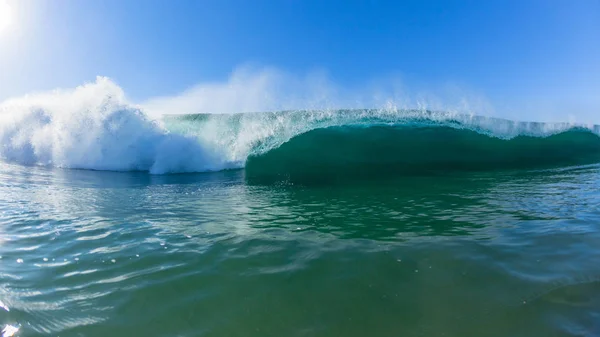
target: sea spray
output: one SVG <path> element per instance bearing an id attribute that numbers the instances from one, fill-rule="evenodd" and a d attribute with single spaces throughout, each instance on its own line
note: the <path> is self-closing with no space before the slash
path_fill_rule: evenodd
<path id="1" fill-rule="evenodd" d="M 126 103 L 122 90 L 107 79 L 99 78 L 96 82 L 67 91 L 57 91 L 50 93 L 31 96 L 5 102 L 0 107 L 0 155 L 4 160 L 27 165 L 46 165 L 65 168 L 124 171 L 148 171 L 152 173 L 193 172 L 219 170 L 228 167 L 228 163 L 220 161 L 218 154 L 203 146 L 197 139 L 170 133 L 158 123 L 149 119 L 140 109 Z"/>

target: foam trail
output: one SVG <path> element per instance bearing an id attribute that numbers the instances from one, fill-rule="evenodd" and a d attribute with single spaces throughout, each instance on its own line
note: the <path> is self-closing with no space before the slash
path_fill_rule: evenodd
<path id="1" fill-rule="evenodd" d="M 189 172 L 220 170 L 236 164 L 222 161 L 219 154 L 202 144 L 196 139 L 170 133 L 159 124 L 149 119 L 142 111 L 126 102 L 124 92 L 107 78 L 98 77 L 95 82 L 78 87 L 72 90 L 65 90 L 29 96 L 4 102 L 0 106 L 0 157 L 7 161 L 28 165 L 50 165 L 58 167 L 84 169 L 126 171 L 134 170 L 147 171 L 152 173 Z"/>

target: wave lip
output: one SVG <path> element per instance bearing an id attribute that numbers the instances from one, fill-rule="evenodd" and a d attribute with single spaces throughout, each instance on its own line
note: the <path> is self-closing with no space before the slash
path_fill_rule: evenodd
<path id="1" fill-rule="evenodd" d="M 371 127 L 381 125 L 385 126 L 444 127 L 469 130 L 495 138 L 510 139 L 520 136 L 546 137 L 573 129 L 582 129 L 600 135 L 600 125 L 564 123 L 521 122 L 482 116 L 462 114 L 444 111 L 380 109 L 342 109 L 340 110 L 309 110 L 229 114 L 197 114 L 165 116 L 164 120 L 168 129 L 177 133 L 196 137 L 207 143 L 220 147 L 225 147 L 224 151 L 232 160 L 244 162 L 251 156 L 261 155 L 278 147 L 295 137 L 313 130 L 334 127 Z"/>

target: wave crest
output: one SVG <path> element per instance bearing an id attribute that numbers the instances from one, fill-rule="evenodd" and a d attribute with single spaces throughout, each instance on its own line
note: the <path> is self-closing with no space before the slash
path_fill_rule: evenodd
<path id="1" fill-rule="evenodd" d="M 141 107 L 128 103 L 122 90 L 107 78 L 98 78 L 96 82 L 65 91 L 57 91 L 10 100 L 0 104 L 0 159 L 27 165 L 44 165 L 67 168 L 122 171 L 147 171 L 154 174 L 210 171 L 246 167 L 247 174 L 291 175 L 310 172 L 378 170 L 395 172 L 407 168 L 489 168 L 510 166 L 517 162 L 548 164 L 578 163 L 598 160 L 600 126 L 565 123 L 521 122 L 442 111 L 386 109 L 314 110 L 229 114 L 208 114 L 165 116 L 161 121 L 151 120 Z"/>

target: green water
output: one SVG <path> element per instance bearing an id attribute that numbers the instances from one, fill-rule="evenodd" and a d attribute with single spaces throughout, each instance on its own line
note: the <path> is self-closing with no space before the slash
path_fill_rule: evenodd
<path id="1" fill-rule="evenodd" d="M 140 172 L 117 173 L 28 167 L 0 163 L 0 302 L 0 323 L 20 328 L 16 336 L 454 336 L 595 336 L 600 334 L 600 166 L 592 165 L 561 168 L 401 175 L 380 179 L 311 184 L 265 183 L 251 179 L 245 169 L 212 173 L 155 176 Z"/>

